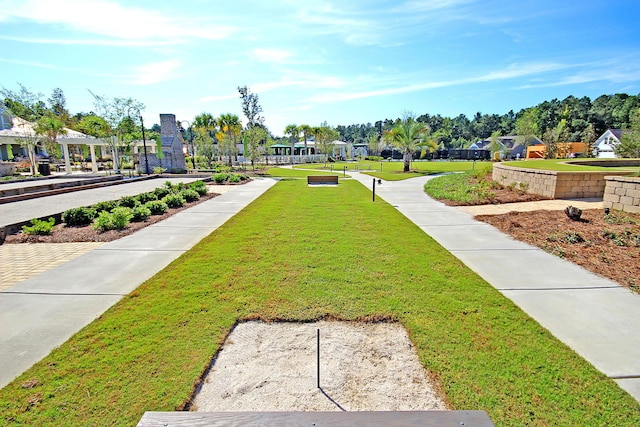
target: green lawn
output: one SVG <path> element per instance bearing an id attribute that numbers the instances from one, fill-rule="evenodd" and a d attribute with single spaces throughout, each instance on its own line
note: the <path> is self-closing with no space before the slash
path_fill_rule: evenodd
<path id="1" fill-rule="evenodd" d="M 584 162 L 590 159 L 538 159 L 540 160 L 512 161 L 504 162 L 503 164 L 516 167 L 535 169 L 541 169 L 557 171 L 617 171 L 622 170 L 637 171 L 639 167 L 608 167 L 592 166 L 573 164 L 571 163 L 578 161 Z"/>
<path id="2" fill-rule="evenodd" d="M 426 193 L 433 198 L 440 200 L 445 199 L 468 204 L 478 204 L 488 199 L 492 190 L 492 182 L 484 179 L 481 173 L 470 172 L 459 173 L 443 175 L 430 180 L 425 184 L 424 188 Z"/>
<path id="3" fill-rule="evenodd" d="M 640 405 L 624 391 L 559 341 L 387 203 L 380 200 L 372 204 L 371 193 L 356 181 L 343 180 L 338 187 L 308 188 L 303 180 L 284 180 L 92 323 L 0 392 L 1 425 L 135 425 L 146 410 L 170 411 L 182 408 L 234 323 L 246 319 L 307 321 L 329 316 L 343 320 L 390 319 L 404 324 L 424 366 L 436 374 L 454 409 L 485 409 L 497 426 L 635 426 L 640 425 Z M 30 379 L 38 382 L 32 389 L 25 385 Z"/>
<path id="4" fill-rule="evenodd" d="M 306 164 L 295 165 L 295 169 L 309 169 L 330 172 L 335 172 L 348 175 L 349 171 L 358 171 L 375 177 L 390 181 L 395 181 L 427 175 L 450 172 L 470 171 L 481 168 L 489 169 L 493 166 L 491 162 L 479 162 L 463 161 L 416 161 L 411 163 L 411 172 L 407 173 L 403 172 L 403 161 L 362 161 L 354 162 L 345 162 Z"/>
<path id="5" fill-rule="evenodd" d="M 336 173 L 321 171 L 307 170 L 301 169 L 296 169 L 277 167 L 273 167 L 267 170 L 267 175 L 272 177 L 295 178 L 305 178 L 310 175 L 337 175 L 341 177 L 344 175 L 341 173 Z"/>

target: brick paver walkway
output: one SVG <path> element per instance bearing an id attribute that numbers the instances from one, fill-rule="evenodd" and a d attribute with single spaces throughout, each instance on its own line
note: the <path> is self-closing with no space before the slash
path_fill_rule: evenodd
<path id="1" fill-rule="evenodd" d="M 0 264 L 2 267 L 2 273 L 0 276 L 0 290 L 6 289 L 17 283 L 68 261 L 86 253 L 104 244 L 100 242 L 85 242 L 81 243 L 46 243 L 24 244 L 8 244 L 0 245 Z"/>

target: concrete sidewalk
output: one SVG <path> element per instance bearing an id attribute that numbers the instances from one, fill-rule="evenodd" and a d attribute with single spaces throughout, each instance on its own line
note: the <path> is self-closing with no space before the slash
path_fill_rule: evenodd
<path id="1" fill-rule="evenodd" d="M 165 220 L 142 229 L 135 233 L 115 241 L 103 244 L 98 248 L 10 287 L 0 293 L 0 388 L 5 386 L 12 380 L 99 316 L 111 306 L 193 246 L 262 194 L 278 181 L 271 179 L 256 179 L 245 185 L 232 186 L 228 192 L 178 213 Z"/>
<path id="2" fill-rule="evenodd" d="M 637 336 L 640 323 L 640 296 L 610 280 L 593 274 L 578 266 L 516 240 L 487 224 L 473 220 L 473 216 L 456 208 L 447 206 L 428 197 L 422 188 L 431 177 L 421 177 L 402 181 L 386 182 L 376 186 L 376 194 L 395 207 L 408 218 L 547 329 L 556 337 L 570 347 L 606 375 L 613 379 L 640 402 L 640 341 Z M 372 177 L 349 171 L 350 175 L 372 189 Z"/>
<path id="3" fill-rule="evenodd" d="M 189 178 L 185 177 L 177 178 L 161 178 L 123 183 L 119 185 L 84 190 L 68 193 L 3 204 L 0 204 L 0 227 L 25 221 L 38 217 L 59 214 L 71 208 L 91 205 L 105 200 L 116 200 L 124 196 L 131 196 L 153 190 L 168 181 L 174 183 L 182 182 L 186 183 L 196 181 L 198 177 Z M 25 186 L 38 184 L 33 182 L 14 184 Z"/>

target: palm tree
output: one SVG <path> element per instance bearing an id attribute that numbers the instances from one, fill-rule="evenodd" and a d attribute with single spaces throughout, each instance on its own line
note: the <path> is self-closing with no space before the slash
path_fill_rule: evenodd
<path id="1" fill-rule="evenodd" d="M 307 144 L 308 137 L 311 133 L 311 128 L 308 124 L 303 124 L 298 127 L 298 128 L 300 132 L 302 132 L 304 140 L 305 148 L 305 155 L 308 155 L 308 142 Z"/>
<path id="2" fill-rule="evenodd" d="M 318 126 L 313 126 L 315 127 L 311 127 L 309 131 L 312 136 L 313 134 L 314 138 L 316 154 L 318 154 L 318 139 L 322 132 L 322 128 Z"/>
<path id="3" fill-rule="evenodd" d="M 214 144 L 214 137 L 216 133 L 218 122 L 216 118 L 209 113 L 205 113 L 203 112 L 195 117 L 193 123 L 195 148 L 196 146 L 197 150 L 194 154 L 194 160 L 197 154 L 205 159 L 208 168 L 211 168 L 216 152 Z"/>
<path id="4" fill-rule="evenodd" d="M 294 124 L 290 124 L 285 127 L 284 133 L 289 135 L 290 136 L 291 148 L 291 155 L 293 155 L 294 151 L 295 144 L 298 140 L 299 139 L 300 129 L 297 125 Z"/>
<path id="5" fill-rule="evenodd" d="M 225 134 L 228 141 L 225 145 L 225 150 L 229 158 L 229 166 L 232 162 L 232 155 L 235 153 L 237 138 L 241 131 L 242 125 L 237 115 L 228 113 L 226 114 L 221 114 L 218 120 L 220 131 Z"/>
<path id="6" fill-rule="evenodd" d="M 424 123 L 418 122 L 412 117 L 406 117 L 395 124 L 393 128 L 385 133 L 385 139 L 387 143 L 392 144 L 403 152 L 404 168 L 404 172 L 410 172 L 410 164 L 413 152 L 423 143 L 427 141 L 429 134 L 429 127 Z"/>
<path id="7" fill-rule="evenodd" d="M 193 123 L 193 127 L 198 130 L 206 131 L 212 136 L 211 134 L 214 133 L 218 124 L 217 120 L 209 113 L 201 113 L 195 117 Z"/>

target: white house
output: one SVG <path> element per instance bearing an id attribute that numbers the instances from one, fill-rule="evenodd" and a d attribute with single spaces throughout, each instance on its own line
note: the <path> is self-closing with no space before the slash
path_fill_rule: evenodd
<path id="1" fill-rule="evenodd" d="M 594 156 L 598 158 L 613 158 L 617 157 L 615 150 L 616 146 L 621 143 L 622 129 L 609 129 L 601 136 L 595 141 L 594 146 Z"/>

